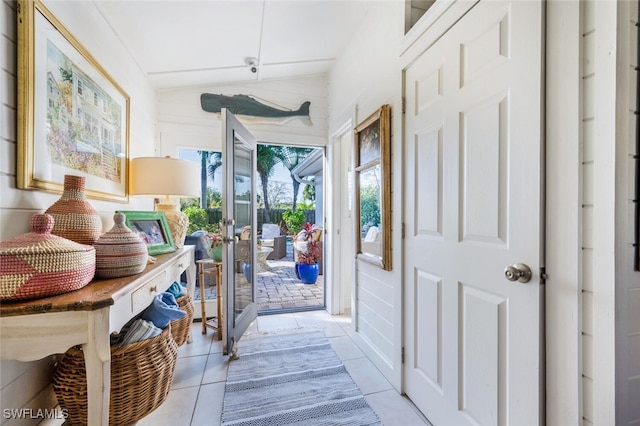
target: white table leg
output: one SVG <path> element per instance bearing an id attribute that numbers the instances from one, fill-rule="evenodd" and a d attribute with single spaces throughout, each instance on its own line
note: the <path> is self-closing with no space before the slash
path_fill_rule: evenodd
<path id="1" fill-rule="evenodd" d="M 193 265 L 195 261 L 191 258 L 190 263 L 191 266 L 184 271 L 186 272 L 187 284 L 188 293 L 191 298 L 192 303 L 194 303 L 195 297 L 196 272 L 196 268 Z M 192 343 L 192 337 L 191 324 L 188 336 L 187 343 Z"/>
<path id="2" fill-rule="evenodd" d="M 105 426 L 109 425 L 110 374 L 110 354 L 109 321 L 108 309 L 101 309 L 93 312 L 89 319 L 89 336 L 88 343 L 82 345 L 84 356 L 87 381 L 87 402 L 88 406 L 87 421 L 88 426 L 101 425 Z"/>

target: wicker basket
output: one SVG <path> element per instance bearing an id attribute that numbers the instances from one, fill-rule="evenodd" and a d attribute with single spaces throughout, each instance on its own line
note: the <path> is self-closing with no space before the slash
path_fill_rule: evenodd
<path id="1" fill-rule="evenodd" d="M 168 395 L 173 380 L 177 356 L 177 346 L 171 334 L 170 325 L 161 334 L 153 338 L 121 346 L 111 346 L 111 385 L 109 419 L 109 424 L 118 426 L 133 425 L 163 403 Z M 61 408 L 66 409 L 69 416 L 65 425 L 87 425 L 87 393 L 85 365 L 83 351 L 74 346 L 66 352 L 56 368 L 53 379 L 53 387 Z"/>
<path id="2" fill-rule="evenodd" d="M 0 301 L 32 299 L 51 296 L 80 289 L 89 283 L 94 278 L 96 261 L 95 249 L 91 246 L 79 244 L 64 238 L 51 234 L 54 224 L 53 216 L 46 214 L 34 214 L 30 220 L 31 231 L 4 242 L 0 242 Z"/>
<path id="3" fill-rule="evenodd" d="M 177 299 L 178 306 L 186 313 L 185 317 L 171 322 L 171 332 L 175 341 L 178 346 L 182 346 L 189 338 L 194 314 L 194 308 L 191 297 L 188 294 Z"/>

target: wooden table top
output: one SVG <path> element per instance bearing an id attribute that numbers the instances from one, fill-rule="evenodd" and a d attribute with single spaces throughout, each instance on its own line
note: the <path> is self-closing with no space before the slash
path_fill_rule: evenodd
<path id="1" fill-rule="evenodd" d="M 81 289 L 53 296 L 36 299 L 15 301 L 1 301 L 0 306 L 0 317 L 4 317 L 52 312 L 79 311 L 86 311 L 97 310 L 114 304 L 116 300 L 127 294 L 133 289 L 152 278 L 154 270 L 160 272 L 167 263 L 193 249 L 193 246 L 186 246 L 171 253 L 155 256 L 156 262 L 152 264 L 148 264 L 144 271 L 138 274 L 124 277 L 109 279 L 95 278 Z"/>

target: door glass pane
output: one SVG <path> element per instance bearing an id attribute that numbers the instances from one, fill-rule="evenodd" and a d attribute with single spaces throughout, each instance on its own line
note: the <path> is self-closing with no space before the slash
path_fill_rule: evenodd
<path id="1" fill-rule="evenodd" d="M 379 164 L 361 171 L 359 175 L 360 198 L 361 244 L 362 252 L 378 256 L 382 256 L 382 248 L 381 237 L 382 233 L 381 208 L 381 166 Z"/>
<path id="2" fill-rule="evenodd" d="M 232 263 L 236 265 L 234 284 L 235 288 L 234 295 L 234 315 L 237 319 L 253 301 L 253 277 L 251 253 L 251 246 L 252 242 L 251 237 L 254 233 L 251 229 L 252 219 L 252 202 L 254 198 L 252 182 L 252 152 L 236 137 L 234 143 L 235 147 L 234 152 L 234 213 L 236 233 L 239 239 L 236 246 L 236 260 Z"/>

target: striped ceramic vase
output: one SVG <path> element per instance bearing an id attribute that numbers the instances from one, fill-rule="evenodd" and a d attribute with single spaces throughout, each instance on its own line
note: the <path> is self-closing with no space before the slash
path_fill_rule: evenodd
<path id="1" fill-rule="evenodd" d="M 85 177 L 72 175 L 65 175 L 63 191 L 61 198 L 48 208 L 45 213 L 49 214 L 54 217 L 54 227 L 51 233 L 82 244 L 93 245 L 98 239 L 102 232 L 102 222 L 100 217 L 96 210 L 87 202 L 85 194 Z"/>

